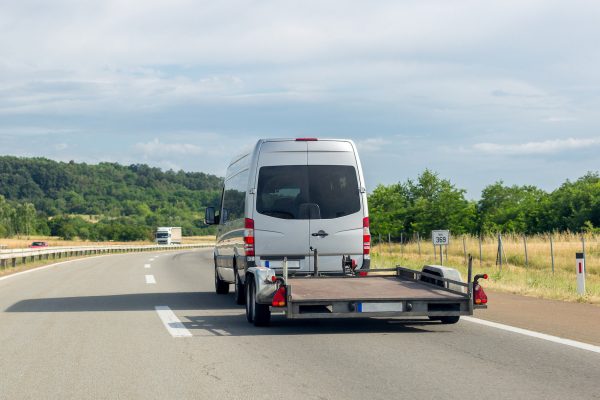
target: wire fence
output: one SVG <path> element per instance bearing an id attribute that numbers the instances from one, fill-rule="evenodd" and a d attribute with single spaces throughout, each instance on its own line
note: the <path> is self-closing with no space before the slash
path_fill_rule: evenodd
<path id="1" fill-rule="evenodd" d="M 576 253 L 584 252 L 586 260 L 586 274 L 600 275 L 600 234 L 551 233 L 535 235 L 502 234 L 481 236 L 462 235 L 451 237 L 449 245 L 443 247 L 443 256 L 445 260 L 466 265 L 469 253 L 473 256 L 474 263 L 482 267 L 497 268 L 501 271 L 503 267 L 512 266 L 535 270 L 545 270 L 551 273 L 559 271 L 574 271 Z M 439 246 L 435 247 L 430 238 L 424 238 L 418 235 L 394 237 L 390 235 L 379 235 L 372 237 L 375 252 L 392 254 L 405 258 L 417 259 L 429 263 L 440 263 Z"/>

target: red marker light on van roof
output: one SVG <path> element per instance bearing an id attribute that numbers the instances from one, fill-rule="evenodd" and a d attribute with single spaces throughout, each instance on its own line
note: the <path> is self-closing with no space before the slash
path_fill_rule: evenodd
<path id="1" fill-rule="evenodd" d="M 304 137 L 306 138 L 297 138 L 294 140 L 299 141 L 318 141 L 318 138 L 308 138 Z"/>

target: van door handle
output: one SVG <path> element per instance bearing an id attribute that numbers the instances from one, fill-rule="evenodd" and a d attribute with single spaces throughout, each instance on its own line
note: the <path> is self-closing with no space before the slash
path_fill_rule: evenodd
<path id="1" fill-rule="evenodd" d="M 312 233 L 312 236 L 315 237 L 319 236 L 323 238 L 324 237 L 328 236 L 328 233 L 324 232 L 326 231 L 321 230 L 320 231 L 316 233 Z"/>

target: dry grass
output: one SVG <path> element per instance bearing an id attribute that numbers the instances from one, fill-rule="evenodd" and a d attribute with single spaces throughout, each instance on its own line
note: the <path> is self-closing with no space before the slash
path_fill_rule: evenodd
<path id="1" fill-rule="evenodd" d="M 23 237 L 25 236 L 18 238 L 4 238 L 0 239 L 0 244 L 7 245 L 8 248 L 26 248 L 34 241 L 45 241 L 51 246 L 77 246 L 110 245 L 137 245 L 154 244 L 150 241 L 122 242 L 98 242 L 78 240 L 63 240 L 58 237 L 42 236 L 35 236 Z"/>
<path id="2" fill-rule="evenodd" d="M 213 235 L 210 235 L 206 236 L 195 236 L 183 237 L 183 244 L 214 244 L 216 240 L 215 236 Z"/>
<path id="3" fill-rule="evenodd" d="M 504 252 L 506 256 L 501 269 L 496 263 L 497 237 L 487 237 L 482 240 L 482 252 L 480 264 L 478 238 L 466 236 L 464 242 L 467 254 L 473 254 L 473 264 L 475 273 L 488 273 L 490 277 L 485 286 L 502 291 L 538 297 L 600 304 L 600 236 L 585 235 L 587 279 L 586 277 L 586 296 L 579 296 L 576 292 L 575 253 L 582 251 L 581 236 L 572 234 L 553 234 L 554 258 L 554 274 L 552 270 L 550 240 L 548 236 L 530 236 L 526 238 L 528 258 L 526 266 L 523 236 L 503 236 Z M 413 242 L 401 245 L 384 243 L 373 246 L 373 267 L 391 267 L 401 265 L 418 268 L 425 264 L 439 264 L 439 247 L 436 259 L 433 253 L 433 246 L 430 241 L 420 241 L 421 252 L 419 256 L 419 243 Z M 447 250 L 448 258 L 444 257 L 444 264 L 457 268 L 466 278 L 465 252 L 463 246 L 463 237 L 453 237 Z"/>

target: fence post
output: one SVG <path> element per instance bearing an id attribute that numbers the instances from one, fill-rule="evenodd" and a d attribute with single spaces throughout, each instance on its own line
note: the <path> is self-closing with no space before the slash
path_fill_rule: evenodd
<path id="1" fill-rule="evenodd" d="M 503 257 L 503 246 L 501 234 L 498 234 L 498 240 L 497 259 L 497 265 L 499 262 L 499 267 L 500 271 L 502 271 Z"/>
<path id="2" fill-rule="evenodd" d="M 391 255 L 392 251 L 391 242 L 391 235 L 392 234 L 388 233 L 388 247 L 390 255 Z"/>
<path id="3" fill-rule="evenodd" d="M 527 242 L 526 235 L 523 235 L 524 248 L 525 256 L 525 266 L 527 269 L 528 265 L 528 255 Z"/>
<path id="4" fill-rule="evenodd" d="M 479 255 L 480 267 L 482 266 L 482 241 L 481 232 L 478 236 L 479 251 Z"/>
<path id="5" fill-rule="evenodd" d="M 550 248 L 551 252 L 552 270 L 553 275 L 555 271 L 554 251 L 553 253 L 553 241 L 552 234 L 550 234 Z"/>
<path id="6" fill-rule="evenodd" d="M 417 241 L 418 247 L 419 259 L 421 256 L 421 252 L 420 239 L 420 235 L 421 234 L 417 233 Z"/>
<path id="7" fill-rule="evenodd" d="M 463 237 L 463 249 L 465 262 L 465 266 L 467 264 L 467 260 L 466 245 L 466 238 L 464 234 Z"/>
<path id="8" fill-rule="evenodd" d="M 434 243 L 433 245 L 433 239 L 432 241 L 433 251 L 434 259 L 434 263 L 437 262 L 437 258 L 436 247 Z"/>

